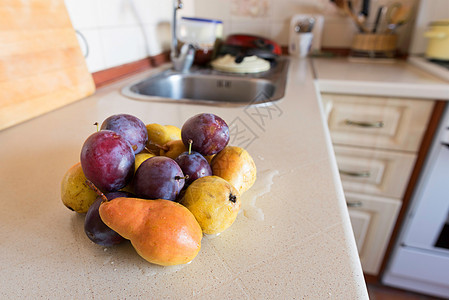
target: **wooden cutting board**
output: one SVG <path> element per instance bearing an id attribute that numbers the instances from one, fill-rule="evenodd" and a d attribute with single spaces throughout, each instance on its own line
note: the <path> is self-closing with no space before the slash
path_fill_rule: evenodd
<path id="1" fill-rule="evenodd" d="M 83 98 L 94 93 L 95 87 L 92 77 L 88 70 L 63 0 L 0 0 L 0 130 L 32 118 Z"/>

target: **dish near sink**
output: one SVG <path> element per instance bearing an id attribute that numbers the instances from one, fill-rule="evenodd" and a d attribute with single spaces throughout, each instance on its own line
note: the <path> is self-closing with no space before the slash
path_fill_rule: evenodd
<path id="1" fill-rule="evenodd" d="M 288 68 L 288 58 L 283 57 L 279 57 L 269 71 L 251 74 L 232 74 L 204 68 L 192 69 L 186 73 L 181 73 L 170 70 L 163 71 L 143 80 L 125 86 L 122 90 L 123 95 L 137 100 L 158 101 L 169 101 L 187 103 L 194 103 L 225 106 L 240 105 L 254 105 L 276 101 L 282 99 L 285 91 Z"/>

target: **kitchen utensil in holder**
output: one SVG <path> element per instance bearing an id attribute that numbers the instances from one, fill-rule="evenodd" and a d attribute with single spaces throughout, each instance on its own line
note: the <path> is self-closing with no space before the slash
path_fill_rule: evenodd
<path id="1" fill-rule="evenodd" d="M 360 33 L 355 35 L 352 44 L 350 56 L 355 57 L 378 58 L 394 58 L 396 54 L 398 36 L 395 34 L 384 34 L 364 33 Z"/>

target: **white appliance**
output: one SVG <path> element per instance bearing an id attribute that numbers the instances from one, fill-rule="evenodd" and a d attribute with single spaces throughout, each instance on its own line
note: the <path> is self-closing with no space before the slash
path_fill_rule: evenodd
<path id="1" fill-rule="evenodd" d="M 412 199 L 412 204 L 402 228 L 402 230 L 386 270 L 382 278 L 383 284 L 419 292 L 449 299 L 449 106 L 447 106 L 444 115 L 422 173 Z"/>
<path id="2" fill-rule="evenodd" d="M 419 179 L 397 241 L 385 271 L 382 277 L 382 282 L 386 285 L 449 299 L 449 104 L 447 104 L 446 109 Z M 440 78 L 449 82 L 449 62 L 441 61 L 430 61 L 423 57 L 428 42 L 424 36 L 430 22 L 441 19 L 449 19 L 449 0 L 421 0 L 415 26 L 408 62 Z"/>

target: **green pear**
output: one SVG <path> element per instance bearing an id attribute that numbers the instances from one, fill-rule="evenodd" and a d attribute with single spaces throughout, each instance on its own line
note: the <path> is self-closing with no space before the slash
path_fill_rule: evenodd
<path id="1" fill-rule="evenodd" d="M 190 210 L 197 220 L 205 234 L 219 234 L 231 226 L 235 220 L 241 207 L 240 194 L 232 185 L 222 178 L 215 176 L 206 176 L 197 179 L 188 187 L 180 203 Z"/>
<path id="2" fill-rule="evenodd" d="M 61 199 L 64 205 L 68 208 L 79 213 L 86 213 L 91 205 L 93 204 L 98 196 L 96 192 L 89 187 L 86 183 L 86 178 L 81 167 L 81 163 L 77 163 L 70 168 L 65 174 L 62 180 L 61 185 Z"/>

